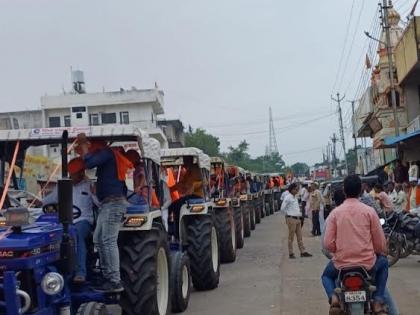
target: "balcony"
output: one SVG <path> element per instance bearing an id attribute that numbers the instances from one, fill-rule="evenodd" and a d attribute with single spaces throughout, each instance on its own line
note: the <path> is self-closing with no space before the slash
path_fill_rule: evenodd
<path id="1" fill-rule="evenodd" d="M 407 129 L 407 134 L 420 130 L 420 116 L 418 116 L 408 124 Z"/>
<path id="2" fill-rule="evenodd" d="M 406 28 L 403 34 L 394 50 L 395 60 L 395 64 L 397 71 L 398 82 L 404 84 L 406 80 L 408 80 L 411 75 L 416 72 L 420 72 L 419 54 L 420 32 L 420 17 L 414 17 L 410 22 Z"/>

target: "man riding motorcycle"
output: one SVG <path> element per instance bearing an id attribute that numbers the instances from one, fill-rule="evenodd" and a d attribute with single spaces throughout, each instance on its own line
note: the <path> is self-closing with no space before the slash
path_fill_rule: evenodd
<path id="1" fill-rule="evenodd" d="M 361 180 L 359 176 L 352 175 L 345 178 L 344 183 L 344 191 L 346 198 L 343 204 L 335 209 L 329 216 L 326 227 L 324 241 L 324 248 L 333 254 L 333 259 L 329 262 L 322 275 L 322 282 L 330 302 L 330 315 L 337 315 L 341 314 L 340 302 L 339 298 L 334 292 L 336 285 L 336 280 L 339 274 L 339 270 L 354 267 L 362 267 L 375 276 L 376 282 L 376 290 L 373 294 L 373 310 L 375 314 L 380 315 L 386 314 L 383 308 L 384 294 L 388 276 L 388 262 L 385 256 L 386 252 L 386 240 L 378 217 L 374 209 L 360 202 L 358 198 L 361 192 Z"/>

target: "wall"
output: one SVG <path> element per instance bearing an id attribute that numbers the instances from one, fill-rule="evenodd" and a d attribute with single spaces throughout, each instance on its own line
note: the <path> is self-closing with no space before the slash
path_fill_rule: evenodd
<path id="1" fill-rule="evenodd" d="M 0 129 L 5 130 L 14 128 L 13 124 L 10 123 L 10 119 L 15 118 L 17 122 L 17 126 L 19 129 L 23 129 L 38 128 L 42 127 L 41 111 L 24 111 L 20 112 L 0 113 Z"/>
<path id="2" fill-rule="evenodd" d="M 408 74 L 416 65 L 418 61 L 418 52 L 417 48 L 418 38 L 416 38 L 416 31 L 418 37 L 420 34 L 420 27 L 419 23 L 420 21 L 418 17 L 415 17 L 410 23 L 405 30 L 403 35 L 400 40 L 395 49 L 395 63 L 397 70 L 398 81 L 401 82 L 405 79 Z"/>
<path id="3" fill-rule="evenodd" d="M 405 98 L 406 98 L 407 116 L 408 122 L 410 122 L 420 115 L 420 104 L 419 95 L 420 77 L 417 84 L 413 83 L 408 83 L 404 86 Z"/>

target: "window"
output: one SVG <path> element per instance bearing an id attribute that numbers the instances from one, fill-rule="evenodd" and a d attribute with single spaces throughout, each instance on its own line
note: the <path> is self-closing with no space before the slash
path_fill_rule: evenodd
<path id="1" fill-rule="evenodd" d="M 120 112 L 120 124 L 129 124 L 129 113 L 127 112 Z"/>
<path id="2" fill-rule="evenodd" d="M 13 129 L 19 129 L 19 124 L 17 119 L 15 118 L 12 119 L 13 123 Z"/>
<path id="3" fill-rule="evenodd" d="M 96 114 L 90 114 L 89 117 L 89 123 L 91 126 L 95 126 L 100 124 L 99 121 L 99 114 L 95 113 Z"/>
<path id="4" fill-rule="evenodd" d="M 69 115 L 65 115 L 67 116 L 64 116 L 64 126 L 66 127 L 70 127 L 71 125 L 71 119 Z"/>
<path id="5" fill-rule="evenodd" d="M 116 113 L 102 113 L 101 116 L 102 124 L 115 124 L 116 122 Z"/>
<path id="6" fill-rule="evenodd" d="M 78 106 L 76 107 L 72 107 L 72 111 L 73 113 L 82 112 L 86 112 L 86 107 L 82 106 Z"/>
<path id="7" fill-rule="evenodd" d="M 60 117 L 56 117 L 58 116 L 54 117 L 49 117 L 49 127 L 61 127 Z"/>

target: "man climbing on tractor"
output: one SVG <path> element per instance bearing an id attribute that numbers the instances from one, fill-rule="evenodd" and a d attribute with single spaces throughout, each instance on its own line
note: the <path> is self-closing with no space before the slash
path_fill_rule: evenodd
<path id="1" fill-rule="evenodd" d="M 101 266 L 103 270 L 104 283 L 96 289 L 99 291 L 115 293 L 124 291 L 121 281 L 120 274 L 120 268 L 119 253 L 117 241 L 122 217 L 126 211 L 127 203 L 126 197 L 127 193 L 127 188 L 125 182 L 125 178 L 127 170 L 133 167 L 132 163 L 117 149 L 110 148 L 105 141 L 95 141 L 89 142 L 84 133 L 77 136 L 77 151 L 82 157 L 88 170 L 96 167 L 97 181 L 97 194 L 100 204 L 96 227 L 94 233 L 94 242 L 99 254 Z"/>
<path id="2" fill-rule="evenodd" d="M 80 216 L 76 219 L 74 221 L 76 232 L 76 246 L 77 264 L 74 278 L 73 279 L 74 283 L 80 284 L 86 282 L 86 260 L 87 254 L 86 241 L 91 234 L 93 230 L 94 219 L 93 208 L 94 205 L 100 205 L 96 197 L 93 193 L 93 184 L 86 178 L 85 171 L 85 165 L 83 159 L 78 157 L 71 160 L 68 164 L 68 172 L 73 184 L 73 207 L 80 212 Z M 59 203 L 58 202 L 58 194 L 57 187 L 55 187 L 52 192 L 43 199 L 43 205 L 45 206 Z"/>

